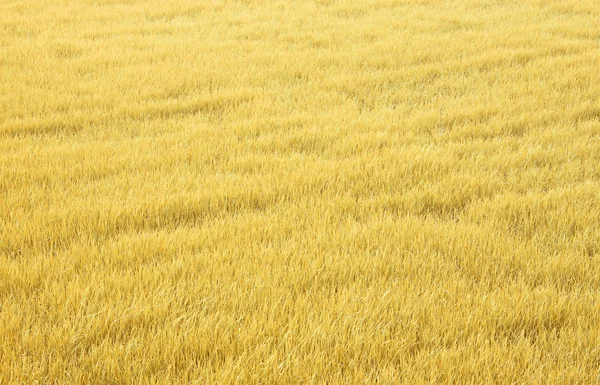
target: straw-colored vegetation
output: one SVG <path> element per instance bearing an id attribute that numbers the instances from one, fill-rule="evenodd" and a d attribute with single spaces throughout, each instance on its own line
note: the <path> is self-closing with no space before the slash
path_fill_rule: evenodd
<path id="1" fill-rule="evenodd" d="M 9 0 L 0 2 L 0 384 L 8 384 L 500 384 L 596 384 L 600 372 L 600 3 L 596 0 L 245 0 Z"/>

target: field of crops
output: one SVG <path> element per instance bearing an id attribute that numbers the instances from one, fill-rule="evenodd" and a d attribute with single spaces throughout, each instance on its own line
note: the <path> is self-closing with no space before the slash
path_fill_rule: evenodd
<path id="1" fill-rule="evenodd" d="M 198 384 L 596 384 L 600 377 L 600 1 L 589 0 L 1 0 L 0 5 L 0 384 Z"/>

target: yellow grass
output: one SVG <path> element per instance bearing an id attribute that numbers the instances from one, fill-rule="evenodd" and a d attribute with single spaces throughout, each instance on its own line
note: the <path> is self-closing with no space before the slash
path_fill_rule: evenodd
<path id="1" fill-rule="evenodd" d="M 594 384 L 600 376 L 600 5 L 597 0 L 191 0 L 5 0 L 0 3 L 0 384 Z"/>

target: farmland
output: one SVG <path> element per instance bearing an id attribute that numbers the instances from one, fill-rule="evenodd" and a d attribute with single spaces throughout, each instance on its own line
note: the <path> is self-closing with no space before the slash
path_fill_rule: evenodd
<path id="1" fill-rule="evenodd" d="M 600 369 L 600 5 L 596 0 L 299 0 L 281 1 L 259 0 L 5 0 L 0 3 L 0 384 L 575 384 L 598 384 Z"/>

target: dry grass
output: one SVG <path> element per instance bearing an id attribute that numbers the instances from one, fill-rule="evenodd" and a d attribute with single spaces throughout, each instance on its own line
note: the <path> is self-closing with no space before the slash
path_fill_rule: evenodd
<path id="1" fill-rule="evenodd" d="M 11 0 L 0 3 L 0 384 L 335 384 L 339 383 L 456 384 L 597 384 L 600 358 L 600 5 L 597 0 L 319 0 L 315 1 L 171 0 Z"/>

